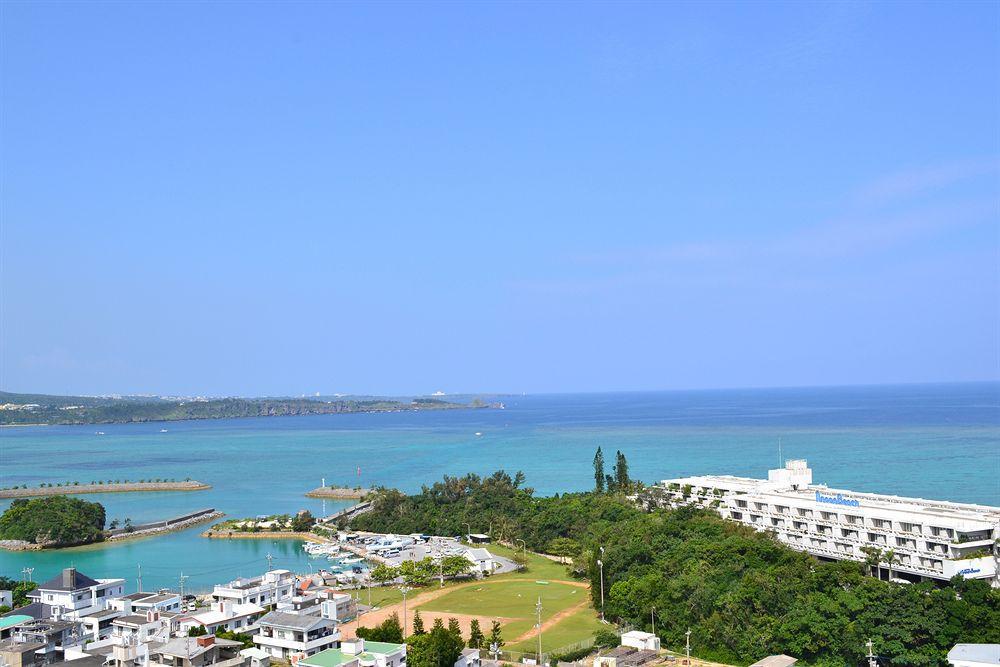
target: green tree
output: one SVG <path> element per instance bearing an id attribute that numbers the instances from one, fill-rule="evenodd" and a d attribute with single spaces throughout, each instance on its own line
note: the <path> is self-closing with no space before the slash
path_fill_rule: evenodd
<path id="1" fill-rule="evenodd" d="M 593 461 L 595 484 L 595 493 L 604 493 L 606 488 L 605 483 L 604 457 L 601 447 L 599 446 L 595 454 Z"/>
<path id="2" fill-rule="evenodd" d="M 208 633 L 205 627 L 201 625 L 196 625 L 189 628 L 188 633 L 188 637 L 195 637 L 204 636 Z"/>
<path id="3" fill-rule="evenodd" d="M 629 476 L 628 464 L 625 456 L 620 450 L 616 452 L 616 462 L 613 468 L 614 473 L 616 490 L 622 493 L 628 493 L 631 489 L 631 482 Z"/>
<path id="4" fill-rule="evenodd" d="M 396 568 L 388 566 L 382 563 L 380 563 L 372 569 L 371 574 L 372 580 L 381 584 L 384 584 L 398 577 L 399 574 Z"/>
<path id="5" fill-rule="evenodd" d="M 419 610 L 415 610 L 412 623 L 413 631 L 413 635 L 423 635 L 426 631 L 424 625 L 423 620 L 420 614 Z"/>
<path id="6" fill-rule="evenodd" d="M 403 643 L 403 632 L 401 623 L 397 614 L 393 613 L 390 617 L 374 628 L 358 627 L 355 634 L 360 638 L 372 641 L 376 641 L 392 643 Z"/>
<path id="7" fill-rule="evenodd" d="M 494 620 L 491 626 L 491 630 L 488 642 L 487 648 L 490 652 L 493 655 L 501 651 L 505 643 L 502 636 L 500 621 Z"/>
<path id="8" fill-rule="evenodd" d="M 291 521 L 291 530 L 295 532 L 307 532 L 312 529 L 316 522 L 316 520 L 309 510 L 303 510 L 296 515 Z"/>
<path id="9" fill-rule="evenodd" d="M 478 618 L 473 618 L 470 624 L 470 634 L 467 646 L 473 649 L 482 649 L 485 639 Z"/>

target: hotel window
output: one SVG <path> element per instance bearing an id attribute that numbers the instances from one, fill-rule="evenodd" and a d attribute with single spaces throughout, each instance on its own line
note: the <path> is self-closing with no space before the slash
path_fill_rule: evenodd
<path id="1" fill-rule="evenodd" d="M 755 502 L 754 504 L 756 509 L 759 510 L 763 511 L 767 509 L 767 503 Z"/>
<path id="2" fill-rule="evenodd" d="M 901 532 L 910 533 L 921 533 L 921 525 L 912 523 L 904 522 L 900 522 Z"/>
<path id="3" fill-rule="evenodd" d="M 787 514 L 789 509 L 787 506 L 776 505 L 775 508 L 776 513 L 781 514 Z"/>
<path id="4" fill-rule="evenodd" d="M 806 530 L 808 525 L 804 522 L 795 521 L 794 523 L 793 521 L 793 527 L 798 530 Z"/>
<path id="5" fill-rule="evenodd" d="M 886 519 L 873 518 L 871 521 L 873 527 L 880 528 L 891 528 L 891 521 Z"/>
<path id="6" fill-rule="evenodd" d="M 854 515 L 845 515 L 845 518 L 848 524 L 858 524 L 863 523 L 862 517 Z"/>
<path id="7" fill-rule="evenodd" d="M 837 520 L 837 513 L 823 511 L 820 516 L 825 520 Z"/>
<path id="8" fill-rule="evenodd" d="M 811 517 L 813 513 L 811 509 L 798 508 L 797 511 L 799 516 L 806 517 Z"/>
<path id="9" fill-rule="evenodd" d="M 748 505 L 746 501 L 742 500 L 736 500 L 736 503 L 738 507 L 743 508 L 747 508 Z"/>
<path id="10" fill-rule="evenodd" d="M 730 514 L 734 520 L 741 520 L 742 518 L 742 513 L 734 511 Z"/>
<path id="11" fill-rule="evenodd" d="M 841 529 L 841 536 L 849 538 L 856 538 L 858 535 L 857 531 L 848 529 Z"/>

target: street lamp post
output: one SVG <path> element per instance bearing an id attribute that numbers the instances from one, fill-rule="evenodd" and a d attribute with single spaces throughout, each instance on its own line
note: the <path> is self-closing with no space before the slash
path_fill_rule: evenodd
<path id="1" fill-rule="evenodd" d="M 601 621 L 604 622 L 605 621 L 604 608 L 604 590 L 603 567 L 603 561 L 599 559 L 597 563 L 600 569 L 600 584 L 601 606 Z"/>
<path id="2" fill-rule="evenodd" d="M 601 621 L 604 622 L 605 620 L 604 597 L 604 591 L 603 560 L 598 559 L 597 563 L 600 569 L 600 583 L 601 605 Z M 603 546 L 601 549 L 602 555 L 604 551 Z"/>
<path id="3" fill-rule="evenodd" d="M 690 658 L 690 638 L 691 632 L 690 628 L 685 632 L 686 640 L 686 663 L 689 667 L 691 663 Z"/>
<path id="4" fill-rule="evenodd" d="M 404 585 L 400 589 L 402 594 L 403 600 L 402 599 L 403 607 L 403 624 L 402 633 L 404 640 L 407 635 L 407 614 L 406 601 L 408 592 L 412 589 Z"/>
<path id="5" fill-rule="evenodd" d="M 537 635 L 538 649 L 537 664 L 542 665 L 542 640 L 541 636 L 542 630 L 542 623 L 541 618 L 542 606 L 541 601 L 539 596 L 536 606 L 537 625 L 538 631 Z"/>
<path id="6" fill-rule="evenodd" d="M 515 543 L 519 542 L 522 546 L 522 554 L 525 561 L 525 566 L 527 565 L 526 548 L 526 544 L 524 540 L 519 538 L 515 540 Z"/>
<path id="7" fill-rule="evenodd" d="M 467 530 L 466 535 L 466 541 L 471 542 L 471 525 L 468 523 L 463 523 Z"/>

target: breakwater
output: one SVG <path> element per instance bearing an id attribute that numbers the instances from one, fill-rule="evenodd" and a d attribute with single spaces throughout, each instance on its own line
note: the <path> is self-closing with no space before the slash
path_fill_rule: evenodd
<path id="1" fill-rule="evenodd" d="M 360 488 L 332 487 L 319 487 L 306 493 L 306 497 L 343 500 L 350 499 L 362 499 L 374 492 L 374 489 Z"/>
<path id="2" fill-rule="evenodd" d="M 118 541 L 138 537 L 142 537 L 182 529 L 196 524 L 221 518 L 225 514 L 212 508 L 207 508 L 169 519 L 132 526 L 128 528 L 118 528 L 105 531 L 106 539 L 110 541 Z"/>
<path id="3" fill-rule="evenodd" d="M 0 489 L 0 498 L 25 498 L 58 495 L 71 495 L 84 494 L 171 491 L 197 491 L 211 489 L 210 485 L 194 480 L 173 482 L 120 482 L 101 484 L 76 484 L 64 483 L 60 486 L 51 485 L 26 488 L 18 488 Z"/>

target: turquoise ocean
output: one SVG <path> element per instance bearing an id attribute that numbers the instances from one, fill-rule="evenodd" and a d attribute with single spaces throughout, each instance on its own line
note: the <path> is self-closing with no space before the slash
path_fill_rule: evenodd
<path id="1" fill-rule="evenodd" d="M 633 477 L 648 482 L 681 475 L 715 473 L 762 477 L 779 462 L 779 438 L 783 458 L 807 458 L 818 483 L 855 490 L 1000 505 L 1000 383 L 547 395 L 501 397 L 507 409 L 314 416 L 90 426 L 17 427 L 0 429 L 0 486 L 57 482 L 153 478 L 193 478 L 213 485 L 203 492 L 139 494 L 94 494 L 81 497 L 105 504 L 109 519 L 130 517 L 136 524 L 211 506 L 234 517 L 312 510 L 314 514 L 329 513 L 348 504 L 304 498 L 324 477 L 328 483 L 393 486 L 411 492 L 446 475 L 522 470 L 537 494 L 590 489 L 594 449 L 600 444 L 609 460 L 619 448 L 627 455 Z M 177 587 L 182 573 L 188 590 L 207 591 L 213 583 L 262 572 L 271 554 L 275 566 L 304 572 L 315 567 L 295 540 L 211 540 L 200 537 L 204 525 L 179 532 L 121 543 L 42 552 L 0 552 L 0 574 L 20 579 L 23 568 L 34 568 L 33 579 L 42 580 L 71 564 L 94 577 L 126 577 L 132 590 L 140 563 L 145 588 Z"/>

